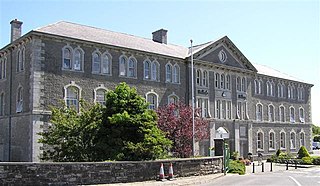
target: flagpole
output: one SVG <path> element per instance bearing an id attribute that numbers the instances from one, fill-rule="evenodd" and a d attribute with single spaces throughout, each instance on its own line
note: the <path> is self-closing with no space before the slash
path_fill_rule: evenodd
<path id="1" fill-rule="evenodd" d="M 194 72 L 193 55 L 193 41 L 192 39 L 190 40 L 191 44 L 191 87 L 192 91 L 191 89 L 192 95 L 192 154 L 194 158 L 195 156 L 195 122 L 194 113 L 195 109 L 194 111 L 195 106 L 194 103 L 195 105 L 194 101 L 195 103 L 194 96 Z"/>

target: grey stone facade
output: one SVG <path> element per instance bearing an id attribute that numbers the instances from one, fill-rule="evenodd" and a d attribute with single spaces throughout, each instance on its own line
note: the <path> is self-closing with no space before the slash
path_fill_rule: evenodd
<path id="1" fill-rule="evenodd" d="M 113 89 L 119 82 L 125 82 L 131 86 L 136 87 L 138 93 L 146 97 L 150 93 L 157 96 L 156 106 L 168 104 L 169 96 L 173 96 L 186 103 L 191 104 L 191 57 L 189 48 L 167 44 L 166 33 L 162 36 L 163 42 L 146 39 L 65 22 L 61 22 L 32 31 L 17 39 L 0 50 L 0 59 L 6 59 L 6 77 L 0 80 L 0 94 L 4 94 L 4 113 L 0 118 L 0 161 L 30 161 L 37 162 L 43 148 L 37 141 L 39 137 L 37 133 L 47 126 L 50 113 L 49 106 L 58 105 L 60 101 L 66 100 L 66 90 L 69 85 L 79 88 L 79 96 L 90 102 L 95 102 L 95 92 L 98 88 Z M 300 146 L 304 145 L 311 151 L 311 89 L 312 85 L 287 76 L 275 75 L 266 73 L 250 63 L 228 37 L 193 47 L 195 94 L 195 105 L 203 108 L 202 115 L 210 121 L 210 138 L 198 143 L 197 152 L 203 155 L 211 154 L 208 149 L 214 146 L 214 139 L 219 138 L 218 133 L 220 127 L 228 131 L 230 151 L 239 151 L 241 156 L 246 156 L 249 151 L 255 154 L 260 150 L 265 154 L 271 154 L 280 148 L 280 140 L 284 141 L 282 150 L 297 152 Z M 73 51 L 81 50 L 82 57 L 79 70 L 72 68 L 64 69 L 64 48 L 69 48 Z M 109 55 L 110 69 L 108 74 L 94 73 L 93 56 L 95 52 Z M 121 76 L 120 57 L 125 56 L 136 59 L 135 70 L 136 77 Z M 155 80 L 145 75 L 145 60 L 159 64 Z M 288 98 L 288 91 L 284 90 L 284 97 L 279 99 L 277 87 L 278 83 L 283 83 L 287 89 L 290 83 L 294 88 L 294 98 Z M 16 110 L 20 86 L 23 93 L 23 106 L 21 112 Z M 266 82 L 271 81 L 275 84 L 273 96 L 267 95 Z M 18 54 L 24 47 L 24 69 L 20 70 Z M 261 93 L 256 94 L 255 79 L 262 80 Z M 285 122 L 280 122 L 279 107 L 285 107 Z M 269 121 L 268 105 L 273 105 L 274 109 L 273 120 Z M 303 98 L 297 97 L 298 91 L 297 87 L 304 87 Z M 290 122 L 290 108 L 294 108 L 295 122 Z M 257 118 L 257 105 L 262 105 L 261 119 Z M 270 132 L 274 134 L 274 146 L 270 148 Z M 172 75 L 174 67 L 179 67 L 177 77 Z M 171 72 L 169 83 L 167 64 L 171 65 Z M 285 132 L 285 139 L 280 139 L 280 132 Z M 303 120 L 301 120 L 300 113 L 301 107 L 303 111 Z M 70 61 L 75 63 L 76 59 L 73 55 Z M 258 132 L 260 136 L 258 141 Z"/>

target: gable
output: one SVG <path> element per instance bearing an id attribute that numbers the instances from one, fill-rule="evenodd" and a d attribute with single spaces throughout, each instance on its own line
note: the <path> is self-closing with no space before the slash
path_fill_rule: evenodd
<path id="1" fill-rule="evenodd" d="M 211 42 L 211 44 L 199 49 L 194 55 L 194 59 L 204 61 L 212 64 L 223 65 L 238 68 L 255 72 L 257 72 L 256 68 L 252 65 L 249 61 L 241 52 L 231 41 L 228 37 L 227 38 L 226 36 L 221 39 L 215 42 Z"/>

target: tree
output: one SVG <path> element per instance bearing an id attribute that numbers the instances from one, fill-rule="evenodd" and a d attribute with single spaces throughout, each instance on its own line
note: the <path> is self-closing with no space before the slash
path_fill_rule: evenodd
<path id="1" fill-rule="evenodd" d="M 113 91 L 108 91 L 105 96 L 106 100 L 105 106 L 84 104 L 81 105 L 81 112 L 77 113 L 73 108 L 53 108 L 51 121 L 52 125 L 46 132 L 40 133 L 41 137 L 40 142 L 51 147 L 47 150 L 44 150 L 43 157 L 44 160 L 62 161 L 94 161 L 117 160 L 147 160 L 160 158 L 167 154 L 167 149 L 170 148 L 171 142 L 157 126 L 157 117 L 155 111 L 147 109 L 148 105 L 142 97 L 138 95 L 135 89 L 130 87 L 124 83 L 120 83 Z M 84 105 L 87 109 L 83 109 Z"/>
<path id="2" fill-rule="evenodd" d="M 305 146 L 301 146 L 298 152 L 298 157 L 297 158 L 301 159 L 305 157 L 310 157 L 310 155 Z"/>
<path id="3" fill-rule="evenodd" d="M 192 107 L 184 104 L 180 102 L 181 103 L 174 104 L 172 103 L 158 108 L 157 112 L 158 116 L 158 125 L 160 129 L 166 133 L 166 137 L 170 139 L 173 143 L 171 151 L 175 153 L 179 157 L 185 158 L 186 157 L 190 157 L 192 154 L 192 132 L 193 134 L 192 125 Z M 203 139 L 208 138 L 208 129 L 209 131 L 208 121 L 200 117 L 195 117 L 195 139 L 199 141 Z M 199 113 L 199 109 L 195 109 L 195 113 Z"/>
<path id="4" fill-rule="evenodd" d="M 314 137 L 313 140 L 313 141 L 318 142 L 320 142 L 320 127 L 313 124 L 312 125 L 312 136 Z"/>

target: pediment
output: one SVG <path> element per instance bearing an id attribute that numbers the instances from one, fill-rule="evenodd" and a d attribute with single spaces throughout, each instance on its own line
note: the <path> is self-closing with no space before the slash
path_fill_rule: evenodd
<path id="1" fill-rule="evenodd" d="M 226 36 L 221 39 L 217 41 L 209 43 L 206 44 L 203 48 L 199 47 L 198 48 L 198 49 L 194 55 L 194 59 L 196 60 L 200 60 L 206 62 L 215 64 L 220 65 L 230 66 L 230 67 L 243 69 L 256 72 L 258 71 L 255 68 L 251 63 L 231 41 L 228 37 L 227 38 Z"/>

